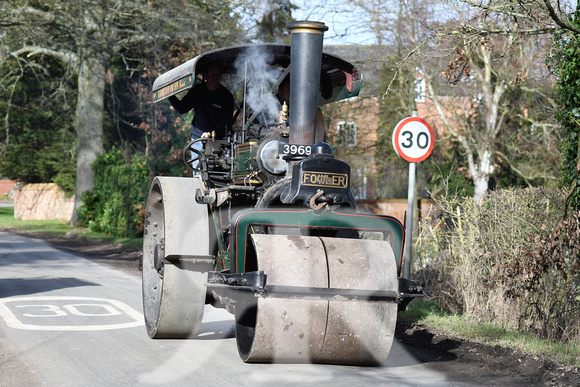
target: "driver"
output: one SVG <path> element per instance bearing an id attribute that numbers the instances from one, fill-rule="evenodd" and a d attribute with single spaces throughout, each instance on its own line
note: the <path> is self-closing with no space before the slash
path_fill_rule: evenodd
<path id="1" fill-rule="evenodd" d="M 180 114 L 184 114 L 194 109 L 195 114 L 192 121 L 191 130 L 192 140 L 200 138 L 208 138 L 215 132 L 215 139 L 222 139 L 226 137 L 231 129 L 234 106 L 234 98 L 227 88 L 221 85 L 222 71 L 220 67 L 212 64 L 204 74 L 205 82 L 194 86 L 181 100 L 174 96 L 169 97 L 169 100 L 172 105 Z"/>

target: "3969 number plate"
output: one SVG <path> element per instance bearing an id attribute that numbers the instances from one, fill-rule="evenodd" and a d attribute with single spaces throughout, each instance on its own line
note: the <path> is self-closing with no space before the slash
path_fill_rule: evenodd
<path id="1" fill-rule="evenodd" d="M 282 144 L 281 144 L 279 146 L 279 154 L 285 155 L 298 156 L 309 156 L 311 153 L 311 146 L 309 145 Z"/>

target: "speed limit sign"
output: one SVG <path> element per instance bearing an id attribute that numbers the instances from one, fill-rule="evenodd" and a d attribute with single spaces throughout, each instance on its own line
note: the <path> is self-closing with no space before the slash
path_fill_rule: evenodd
<path id="1" fill-rule="evenodd" d="M 434 145 L 434 138 L 433 131 L 429 124 L 423 119 L 416 117 L 409 117 L 400 121 L 395 128 L 392 139 L 395 150 L 398 155 L 406 161 L 416 163 L 425 160 L 432 152 Z"/>

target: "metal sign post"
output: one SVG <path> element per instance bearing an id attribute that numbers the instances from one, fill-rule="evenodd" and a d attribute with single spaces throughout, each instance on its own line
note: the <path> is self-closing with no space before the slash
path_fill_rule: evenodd
<path id="1" fill-rule="evenodd" d="M 410 278 L 412 250 L 412 236 L 414 213 L 415 187 L 416 163 L 425 160 L 432 152 L 434 145 L 432 128 L 426 121 L 418 117 L 418 112 L 413 111 L 412 116 L 404 119 L 399 122 L 395 128 L 392 139 L 394 148 L 396 152 L 400 157 L 409 162 L 408 208 L 407 213 L 405 245 L 405 258 L 403 274 L 404 278 Z"/>
<path id="2" fill-rule="evenodd" d="M 403 273 L 405 279 L 410 277 L 411 262 L 412 252 L 412 237 L 414 214 L 415 186 L 416 163 L 412 162 L 409 165 L 408 199 L 407 216 L 406 228 L 405 245 L 405 252 L 404 269 Z"/>

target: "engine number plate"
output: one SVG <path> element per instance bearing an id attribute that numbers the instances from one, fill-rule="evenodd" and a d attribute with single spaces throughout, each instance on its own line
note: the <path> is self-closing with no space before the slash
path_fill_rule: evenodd
<path id="1" fill-rule="evenodd" d="M 306 145 L 286 144 L 285 143 L 279 145 L 279 154 L 285 155 L 296 156 L 309 156 L 311 153 L 311 147 L 310 145 Z"/>

